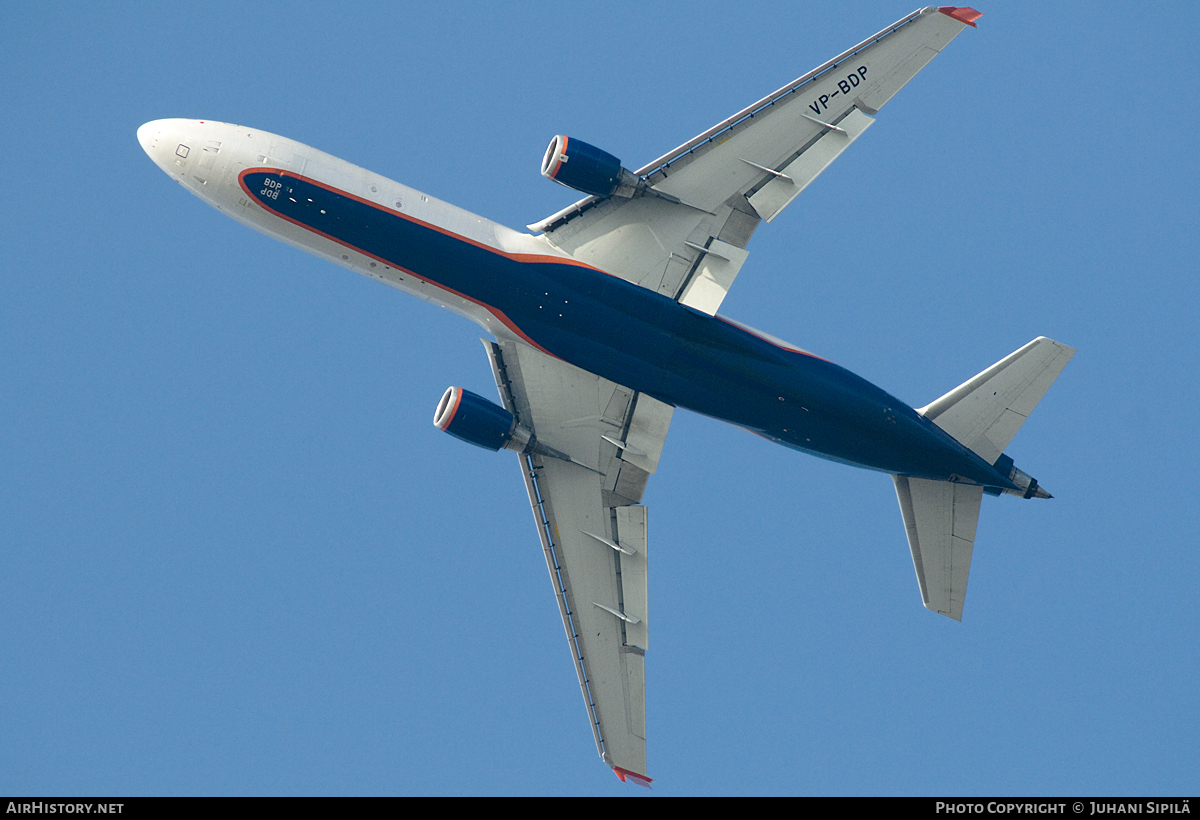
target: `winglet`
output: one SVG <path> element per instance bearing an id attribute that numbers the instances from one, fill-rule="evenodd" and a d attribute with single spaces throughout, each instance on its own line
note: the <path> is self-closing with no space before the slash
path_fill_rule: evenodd
<path id="1" fill-rule="evenodd" d="M 613 770 L 617 777 L 623 782 L 633 782 L 644 787 L 649 788 L 652 781 L 652 778 L 613 765 Z"/>
<path id="2" fill-rule="evenodd" d="M 946 6 L 937 8 L 942 13 L 972 27 L 976 27 L 975 22 L 983 13 L 969 7 L 960 7 Z"/>

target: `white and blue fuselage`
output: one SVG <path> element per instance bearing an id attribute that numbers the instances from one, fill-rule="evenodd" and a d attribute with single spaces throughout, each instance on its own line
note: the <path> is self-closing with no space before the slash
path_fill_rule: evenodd
<path id="1" fill-rule="evenodd" d="M 1009 478 L 900 400 L 835 364 L 718 316 L 710 316 L 570 257 L 541 237 L 515 231 L 292 140 L 241 126 L 209 121 L 168 119 L 146 123 L 137 132 L 142 147 L 162 170 L 212 206 L 256 230 L 470 318 L 500 340 L 517 340 L 600 376 L 671 404 L 733 423 L 786 446 L 845 463 L 905 476 L 980 484 L 998 491 L 1015 489 Z"/>

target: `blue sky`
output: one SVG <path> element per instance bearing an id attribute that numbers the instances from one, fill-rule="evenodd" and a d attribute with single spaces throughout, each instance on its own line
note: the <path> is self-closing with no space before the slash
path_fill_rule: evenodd
<path id="1" fill-rule="evenodd" d="M 466 4 L 210 4 L 118 8 L 70 3 L 14 5 L 0 37 L 4 273 L 0 305 L 0 789 L 8 794 L 638 794 L 597 761 L 515 458 L 462 445 L 429 423 L 447 384 L 495 393 L 475 325 L 245 229 L 172 184 L 139 149 L 134 132 L 145 120 L 181 116 L 238 122 L 292 137 L 516 228 L 574 201 L 537 171 L 553 134 L 580 136 L 638 167 L 909 12 L 895 3 Z M 657 794 L 1164 794 L 1196 792 L 1199 538 L 1191 481 L 1197 467 L 1197 214 L 1195 6 L 996 3 L 881 112 L 875 126 L 773 224 L 761 227 L 723 313 L 835 360 L 919 407 L 1040 334 L 1080 350 L 1008 450 L 1055 500 L 984 499 L 963 623 L 923 610 L 890 479 L 796 454 L 709 419 L 678 412 L 649 492 L 652 649 L 647 658 L 649 769 Z"/>

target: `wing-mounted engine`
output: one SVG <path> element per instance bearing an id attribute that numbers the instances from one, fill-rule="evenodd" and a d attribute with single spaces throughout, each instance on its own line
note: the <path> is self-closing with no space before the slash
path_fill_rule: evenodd
<path id="1" fill-rule="evenodd" d="M 509 449 L 519 453 L 527 451 L 533 443 L 533 433 L 520 424 L 509 411 L 474 393 L 458 387 L 450 387 L 445 391 L 435 410 L 434 424 L 439 429 L 469 443 L 494 451 Z"/>
<path id="2" fill-rule="evenodd" d="M 535 454 L 567 461 L 591 469 L 567 454 L 539 442 L 533 432 L 518 421 L 511 412 L 472 392 L 458 387 L 450 387 L 443 394 L 435 411 L 434 423 L 437 428 L 471 444 L 493 451 L 507 449 L 522 454 Z"/>
<path id="3" fill-rule="evenodd" d="M 557 135 L 552 140 L 546 151 L 541 170 L 542 175 L 565 186 L 601 198 L 606 198 L 615 195 L 627 198 L 631 197 L 646 184 L 638 177 L 623 167 L 618 158 L 583 141 L 563 135 Z"/>

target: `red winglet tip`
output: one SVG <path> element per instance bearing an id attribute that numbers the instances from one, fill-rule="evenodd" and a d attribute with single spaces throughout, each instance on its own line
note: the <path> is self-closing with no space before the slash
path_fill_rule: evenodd
<path id="1" fill-rule="evenodd" d="M 957 7 L 947 6 L 937 9 L 942 13 L 972 27 L 976 27 L 975 22 L 983 13 L 969 7 Z"/>
<path id="2" fill-rule="evenodd" d="M 613 770 L 617 777 L 623 782 L 633 782 L 644 787 L 649 788 L 653 779 L 641 774 L 615 766 L 612 766 Z"/>

